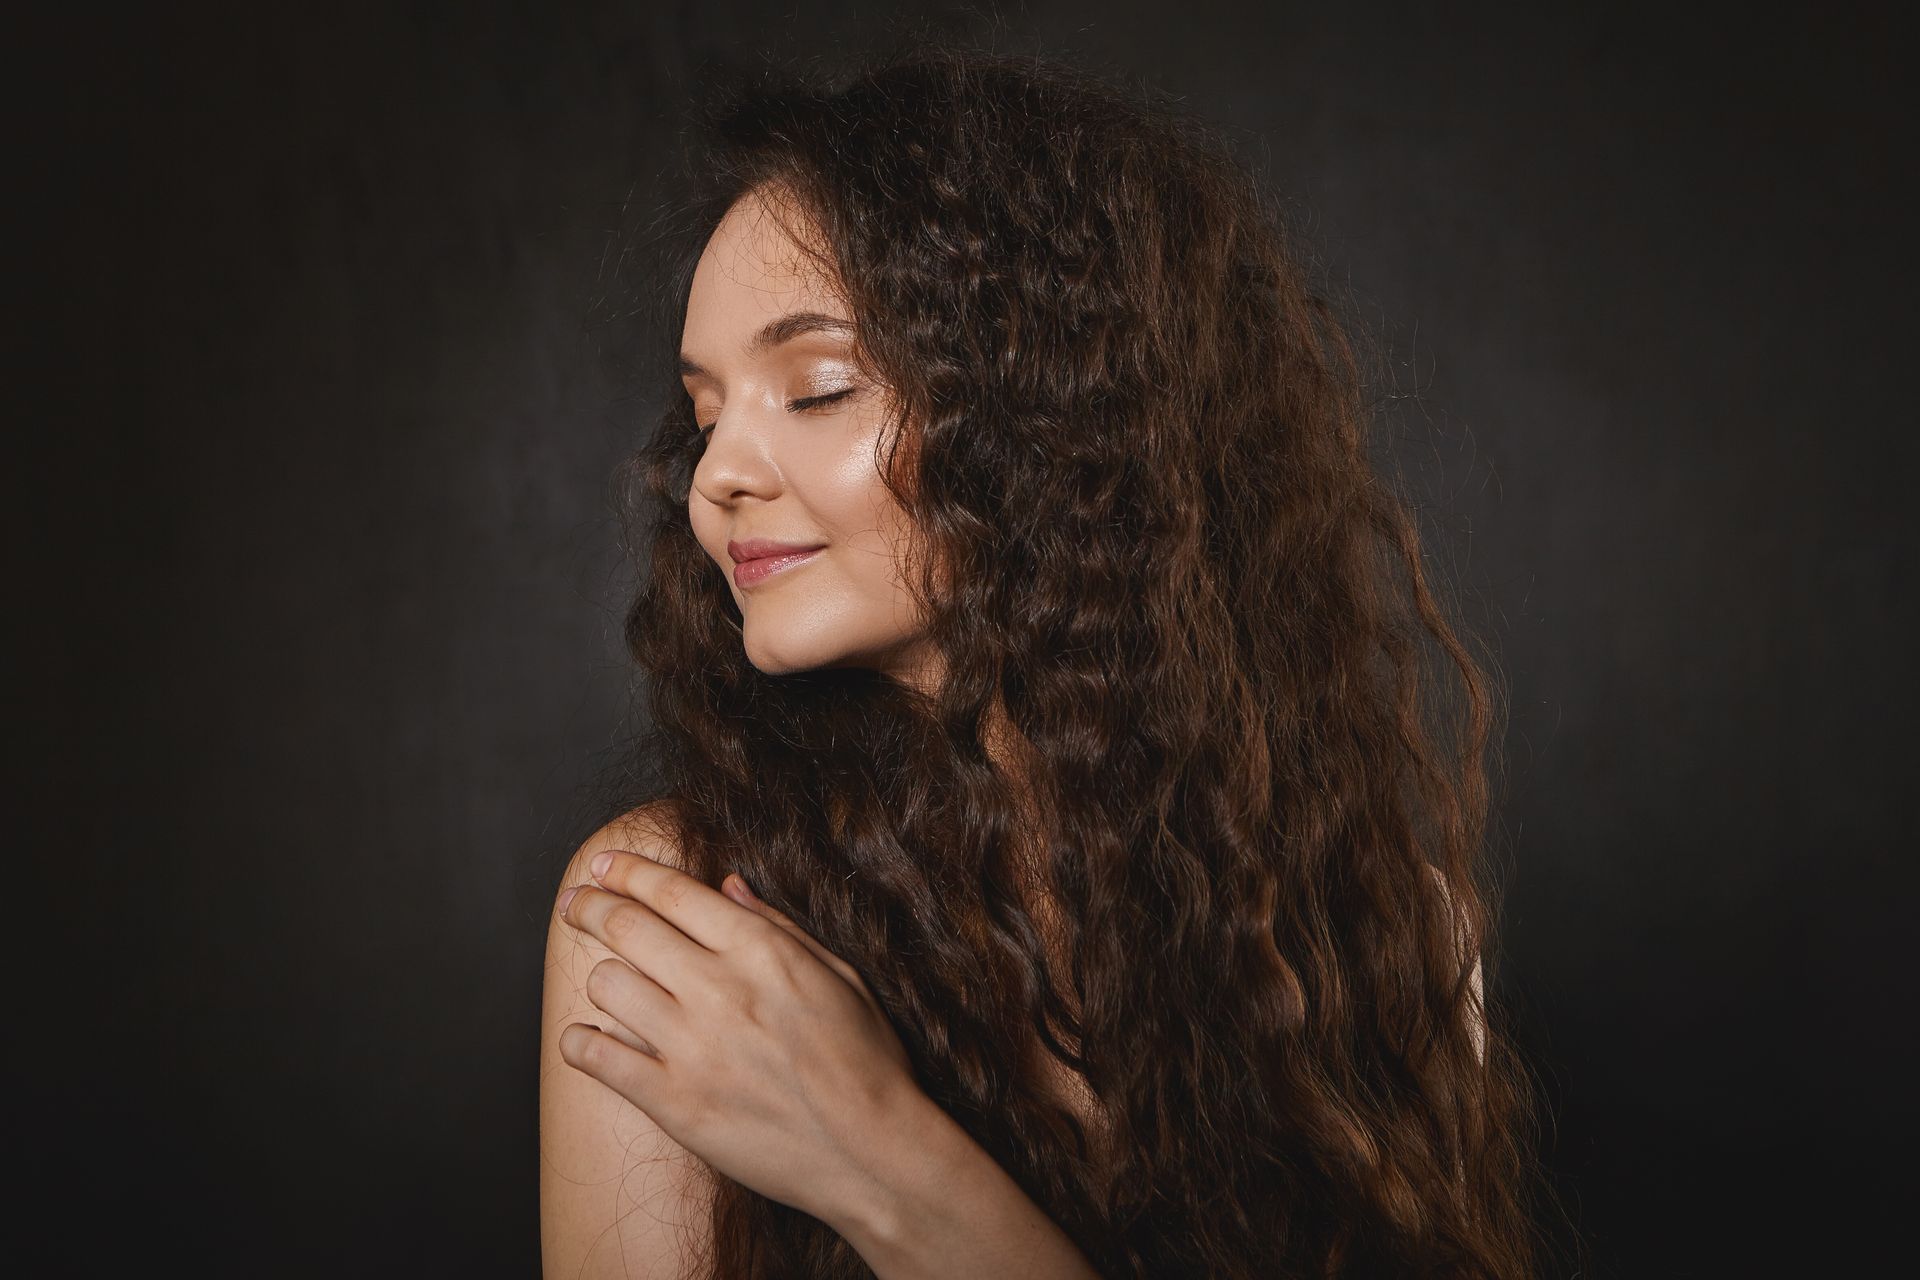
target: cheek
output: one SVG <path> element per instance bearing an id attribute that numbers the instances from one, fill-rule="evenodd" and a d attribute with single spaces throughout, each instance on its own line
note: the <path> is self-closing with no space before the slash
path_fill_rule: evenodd
<path id="1" fill-rule="evenodd" d="M 842 533 L 839 539 L 850 554 L 843 558 L 847 572 L 858 579 L 864 592 L 875 598 L 897 594 L 902 588 L 901 578 L 912 532 L 905 517 L 892 495 L 876 482 L 842 494 L 834 518 Z"/>
<path id="2" fill-rule="evenodd" d="M 873 452 L 872 432 L 863 430 L 816 451 L 796 451 L 782 463 L 793 494 L 812 515 L 821 536 L 866 553 L 887 550 L 898 535 L 901 521 L 896 504 L 879 477 Z"/>

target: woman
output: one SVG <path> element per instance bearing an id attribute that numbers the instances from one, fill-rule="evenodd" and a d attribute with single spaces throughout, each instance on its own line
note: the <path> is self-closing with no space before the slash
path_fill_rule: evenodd
<path id="1" fill-rule="evenodd" d="M 1329 308 L 1311 292 L 1268 199 L 1211 134 L 1167 108 L 1058 64 L 939 50 L 903 57 L 840 86 L 738 93 L 713 122 L 704 196 L 689 224 L 674 402 L 633 468 L 655 510 L 626 637 L 650 688 L 652 726 L 631 761 L 646 776 L 568 867 L 549 941 L 542 1067 L 543 1245 L 549 1276 L 1526 1276 L 1534 1263 L 1527 1077 L 1498 1024 L 1485 1026 L 1479 962 L 1493 913 L 1479 871 L 1495 693 L 1429 593 L 1412 521 L 1367 460 L 1363 380 Z"/>

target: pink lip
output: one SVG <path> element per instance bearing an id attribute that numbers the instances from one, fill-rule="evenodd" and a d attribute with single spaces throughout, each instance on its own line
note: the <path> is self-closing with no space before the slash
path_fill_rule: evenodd
<path id="1" fill-rule="evenodd" d="M 815 556 L 822 547 L 754 557 L 737 561 L 733 574 L 736 585 L 745 588 L 792 567 L 806 562 Z"/>
<path id="2" fill-rule="evenodd" d="M 806 544 L 786 542 L 766 538 L 756 537 L 743 541 L 729 540 L 726 545 L 729 556 L 736 562 L 779 555 L 815 550 L 826 544 Z"/>

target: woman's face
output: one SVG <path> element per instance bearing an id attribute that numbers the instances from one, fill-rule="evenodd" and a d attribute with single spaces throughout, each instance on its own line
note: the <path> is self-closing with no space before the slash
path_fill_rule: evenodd
<path id="1" fill-rule="evenodd" d="M 687 502 L 692 531 L 726 579 L 742 615 L 745 655 L 758 670 L 772 675 L 825 666 L 869 666 L 918 685 L 929 676 L 923 626 L 900 574 L 911 526 L 879 477 L 877 451 L 889 427 L 885 389 L 861 377 L 851 357 L 853 330 L 849 311 L 816 279 L 817 266 L 800 254 L 762 196 L 750 194 L 734 205 L 709 240 L 693 276 L 680 349 L 683 380 L 699 426 L 708 429 Z M 732 554 L 753 539 L 820 549 L 797 561 L 739 565 Z"/>

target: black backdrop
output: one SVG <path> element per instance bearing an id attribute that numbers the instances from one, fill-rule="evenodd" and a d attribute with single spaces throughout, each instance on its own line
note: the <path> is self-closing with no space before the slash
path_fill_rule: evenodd
<path id="1" fill-rule="evenodd" d="M 557 869 L 592 817 L 579 789 L 625 713 L 619 567 L 605 477 L 654 406 L 621 397 L 616 331 L 586 324 L 621 203 L 645 200 L 672 151 L 677 106 L 717 66 L 871 40 L 876 6 L 716 3 L 153 9 L 142 18 L 81 11 L 17 29 L 12 54 L 16 386 L 11 543 L 28 574 L 13 615 L 17 909 L 49 926 L 17 962 L 16 1092 L 37 1142 L 13 1164 L 74 1221 L 41 1216 L 59 1271 L 102 1269 L 108 1256 L 198 1258 L 202 1273 L 532 1274 L 537 1267 L 535 1061 L 541 942 Z M 1895 377 L 1910 349 L 1910 209 L 1892 197 L 1902 163 L 1892 31 L 1862 16 L 1723 22 L 1676 8 L 1517 18 L 1279 4 L 1241 11 L 1112 2 L 924 9 L 931 28 L 1141 73 L 1239 131 L 1250 160 L 1300 202 L 1331 271 L 1391 346 L 1404 462 L 1425 478 L 1431 536 L 1512 677 L 1511 784 L 1501 812 L 1514 878 L 1499 979 L 1554 1110 L 1546 1153 L 1604 1277 L 1789 1273 L 1863 1252 L 1901 1210 L 1876 1157 L 1912 1132 L 1896 922 L 1910 910 L 1911 634 L 1913 411 Z"/>

